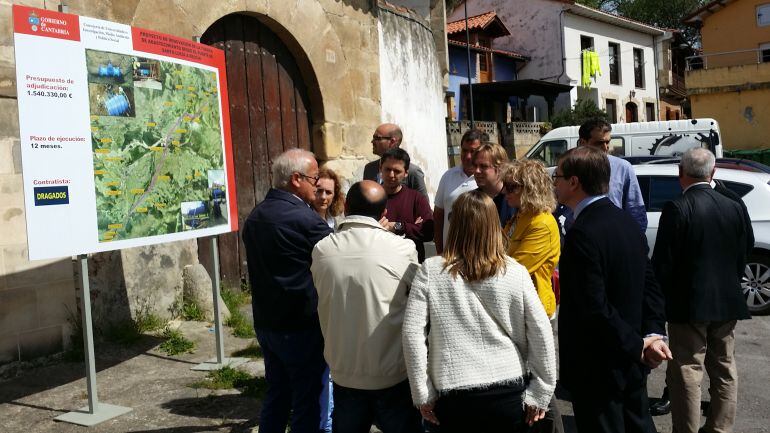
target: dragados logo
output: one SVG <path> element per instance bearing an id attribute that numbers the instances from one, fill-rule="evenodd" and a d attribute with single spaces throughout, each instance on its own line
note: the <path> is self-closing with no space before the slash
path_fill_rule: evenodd
<path id="1" fill-rule="evenodd" d="M 69 204 L 69 194 L 67 186 L 55 186 L 51 187 L 34 187 L 34 194 L 35 206 L 43 206 L 52 205 Z"/>

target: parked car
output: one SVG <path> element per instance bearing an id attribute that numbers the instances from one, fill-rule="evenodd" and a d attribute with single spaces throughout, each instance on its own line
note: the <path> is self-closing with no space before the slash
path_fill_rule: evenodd
<path id="1" fill-rule="evenodd" d="M 756 172 L 770 173 L 770 166 L 752 160 L 739 158 L 716 158 L 716 168 L 728 168 Z M 660 156 L 628 156 L 623 158 L 633 165 L 648 164 L 666 164 L 679 163 L 680 157 Z"/>
<path id="2" fill-rule="evenodd" d="M 723 182 L 725 186 L 741 196 L 747 207 L 752 223 L 755 239 L 754 249 L 748 260 L 742 282 L 742 287 L 749 309 L 753 313 L 770 313 L 770 173 L 748 171 L 743 169 L 717 168 L 714 178 Z M 644 198 L 648 220 L 647 239 L 652 253 L 657 234 L 661 212 L 665 203 L 674 199 L 682 193 L 678 178 L 678 164 L 649 164 L 633 165 Z"/>

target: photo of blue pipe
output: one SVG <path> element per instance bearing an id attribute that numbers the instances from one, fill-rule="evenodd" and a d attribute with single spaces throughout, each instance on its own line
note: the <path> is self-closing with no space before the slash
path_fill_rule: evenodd
<path id="1" fill-rule="evenodd" d="M 120 116 L 126 114 L 130 109 L 130 104 L 125 94 L 121 92 L 122 93 L 115 94 L 105 100 L 104 104 L 107 112 L 109 116 Z"/>
<path id="2" fill-rule="evenodd" d="M 121 78 L 122 76 L 121 68 L 113 66 L 112 62 L 108 62 L 108 65 L 100 65 L 98 69 L 98 75 L 101 77 L 110 77 Z"/>

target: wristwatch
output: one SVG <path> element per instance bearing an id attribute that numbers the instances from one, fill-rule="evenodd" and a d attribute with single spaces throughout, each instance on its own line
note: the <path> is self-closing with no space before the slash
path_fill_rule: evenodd
<path id="1" fill-rule="evenodd" d="M 394 232 L 398 233 L 402 233 L 404 229 L 404 226 L 402 222 L 395 222 L 394 225 Z"/>

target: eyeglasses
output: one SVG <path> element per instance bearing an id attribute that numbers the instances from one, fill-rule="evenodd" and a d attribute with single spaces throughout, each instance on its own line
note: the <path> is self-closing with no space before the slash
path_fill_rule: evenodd
<path id="1" fill-rule="evenodd" d="M 561 178 L 566 179 L 572 176 L 559 175 L 554 171 L 551 176 L 553 181 L 555 182 L 557 178 Z"/>
<path id="2" fill-rule="evenodd" d="M 373 141 L 385 140 L 389 140 L 392 138 L 388 136 L 383 136 L 373 135 L 372 140 Z"/>
<path id="3" fill-rule="evenodd" d="M 510 183 L 504 185 L 505 189 L 507 193 L 514 193 L 522 189 L 523 185 L 522 185 L 518 183 Z"/>
<path id="4" fill-rule="evenodd" d="M 317 175 L 315 176 L 310 176 L 300 172 L 296 172 L 302 177 L 307 179 L 311 179 L 314 181 L 310 182 L 308 183 L 310 183 L 314 186 L 316 186 L 320 178 L 321 177 Z"/>

